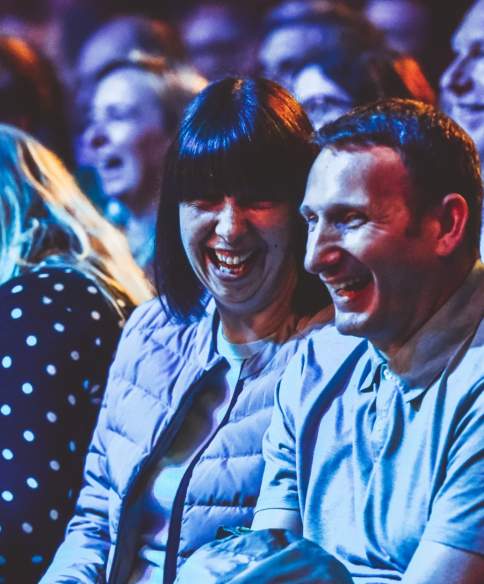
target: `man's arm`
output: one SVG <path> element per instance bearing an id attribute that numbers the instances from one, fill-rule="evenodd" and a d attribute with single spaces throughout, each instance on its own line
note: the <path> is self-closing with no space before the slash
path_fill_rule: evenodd
<path id="1" fill-rule="evenodd" d="M 482 528 L 484 521 L 483 477 L 484 473 L 483 439 L 484 417 L 484 382 L 479 382 L 468 394 L 467 400 L 460 405 L 461 413 L 456 413 L 451 444 L 447 456 L 447 465 L 445 471 L 445 478 L 433 503 L 432 510 L 422 538 L 403 576 L 402 584 L 482 584 L 484 580 L 484 535 Z"/>
<path id="2" fill-rule="evenodd" d="M 430 541 L 421 541 L 403 577 L 402 584 L 482 584 L 484 580 L 484 557 L 442 544 Z"/>
<path id="3" fill-rule="evenodd" d="M 301 382 L 301 360 L 296 356 L 291 361 L 275 391 L 275 403 L 270 425 L 264 437 L 263 444 L 263 451 L 265 463 L 265 470 L 252 528 L 258 530 L 271 528 L 288 529 L 298 534 L 302 534 L 302 523 L 300 511 L 297 484 L 294 426 L 294 414 L 293 409 L 299 400 L 293 399 Z"/>

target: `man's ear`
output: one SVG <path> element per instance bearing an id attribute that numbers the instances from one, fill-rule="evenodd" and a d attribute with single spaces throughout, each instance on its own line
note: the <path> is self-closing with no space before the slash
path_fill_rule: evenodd
<path id="1" fill-rule="evenodd" d="M 448 256 L 454 252 L 464 240 L 466 236 L 466 230 L 468 222 L 469 212 L 469 208 L 467 202 L 462 195 L 455 193 L 450 193 L 443 198 L 438 206 L 438 211 L 440 226 L 440 232 L 437 239 L 436 250 L 437 255 L 444 257 Z"/>

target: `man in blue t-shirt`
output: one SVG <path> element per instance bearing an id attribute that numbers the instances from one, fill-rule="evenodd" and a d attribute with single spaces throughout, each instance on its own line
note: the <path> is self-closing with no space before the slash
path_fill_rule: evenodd
<path id="1" fill-rule="evenodd" d="M 321 546 L 345 565 L 356 584 L 379 584 L 401 581 L 407 584 L 477 584 L 484 581 L 484 458 L 483 453 L 484 323 L 484 266 L 478 261 L 482 190 L 478 156 L 473 142 L 457 124 L 428 105 L 406 100 L 390 100 L 359 108 L 323 128 L 317 136 L 321 151 L 311 170 L 301 212 L 308 225 L 306 267 L 326 284 L 335 305 L 335 326 L 327 326 L 308 339 L 277 388 L 274 416 L 264 443 L 266 470 L 253 528 L 291 528 Z"/>

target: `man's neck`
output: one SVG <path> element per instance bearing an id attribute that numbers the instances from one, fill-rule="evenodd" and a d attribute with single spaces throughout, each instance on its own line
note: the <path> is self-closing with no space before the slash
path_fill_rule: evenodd
<path id="1" fill-rule="evenodd" d="M 416 308 L 420 313 L 419 317 L 414 322 L 414 326 L 406 331 L 397 340 L 391 339 L 370 339 L 376 348 L 389 359 L 395 356 L 402 348 L 440 309 L 454 294 L 462 285 L 475 264 L 477 257 L 464 257 L 461 255 L 453 259 L 446 266 L 439 278 L 435 278 L 433 295 L 428 294 L 427 298 L 423 298 L 421 306 Z"/>

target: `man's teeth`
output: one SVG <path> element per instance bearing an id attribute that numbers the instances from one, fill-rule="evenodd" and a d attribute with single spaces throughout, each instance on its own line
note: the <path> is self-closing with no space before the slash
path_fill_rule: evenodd
<path id="1" fill-rule="evenodd" d="M 349 280 L 343 283 L 340 283 L 336 286 L 334 286 L 335 291 L 338 292 L 343 291 L 341 292 L 353 290 L 358 288 L 362 286 L 363 280 L 362 278 L 354 278 L 356 279 Z"/>
<path id="2" fill-rule="evenodd" d="M 215 256 L 219 262 L 235 267 L 240 265 L 250 257 L 251 252 L 241 255 L 229 255 L 216 251 L 215 252 Z"/>

